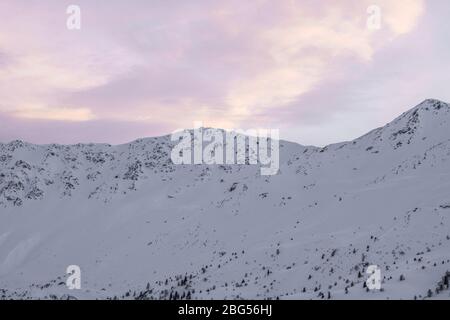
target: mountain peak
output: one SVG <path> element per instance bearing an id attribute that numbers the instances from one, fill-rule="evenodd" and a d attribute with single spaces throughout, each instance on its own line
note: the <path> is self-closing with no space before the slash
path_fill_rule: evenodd
<path id="1" fill-rule="evenodd" d="M 278 176 L 262 177 L 255 166 L 233 165 L 176 165 L 171 162 L 169 136 L 139 139 L 124 145 L 90 144 L 66 145 L 35 145 L 16 140 L 0 147 L 0 299 L 65 298 L 72 293 L 76 298 L 166 299 L 188 293 L 194 299 L 233 299 L 318 298 L 317 288 L 324 288 L 336 299 L 376 297 L 394 299 L 425 296 L 430 288 L 440 288 L 438 281 L 450 270 L 449 199 L 450 187 L 446 173 L 450 171 L 450 109 L 444 102 L 428 99 L 392 122 L 356 140 L 319 149 L 284 143 L 280 144 Z M 384 289 L 374 293 L 363 290 L 361 275 L 366 263 L 373 263 L 383 267 Z M 62 280 L 68 260 L 87 271 L 86 289 L 67 291 Z M 395 266 L 410 266 L 399 270 Z"/>
<path id="2" fill-rule="evenodd" d="M 418 112 L 421 113 L 429 111 L 449 110 L 450 109 L 450 105 L 447 103 L 437 99 L 426 99 L 419 104 L 409 110 L 405 112 L 395 119 L 394 119 L 393 123 L 400 119 L 403 119 L 407 117 L 412 116 L 416 117 L 418 114 Z"/>
<path id="3" fill-rule="evenodd" d="M 447 107 L 449 106 L 448 103 L 445 102 L 437 99 L 432 99 L 430 98 L 423 101 L 423 102 L 418 105 L 421 106 L 430 106 L 430 105 L 437 108 Z"/>

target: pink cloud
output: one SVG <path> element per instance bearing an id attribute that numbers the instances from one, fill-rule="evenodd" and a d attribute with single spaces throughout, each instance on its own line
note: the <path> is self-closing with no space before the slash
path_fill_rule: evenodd
<path id="1" fill-rule="evenodd" d="M 163 134 L 180 127 L 190 127 L 196 119 L 211 126 L 246 127 L 252 126 L 279 127 L 284 136 L 306 143 L 325 143 L 337 136 L 333 131 L 340 131 L 343 137 L 359 134 L 363 127 L 369 129 L 385 116 L 361 118 L 361 103 L 370 115 L 381 108 L 381 101 L 387 101 L 386 105 L 399 104 L 399 108 L 405 107 L 413 97 L 395 100 L 390 97 L 410 77 L 420 78 L 406 66 L 416 66 L 420 56 L 407 50 L 418 50 L 417 41 L 424 41 L 432 32 L 436 38 L 429 45 L 428 68 L 438 68 L 433 57 L 443 31 L 433 27 L 432 20 L 444 19 L 447 2 L 439 0 L 430 5 L 421 0 L 377 1 L 385 18 L 381 29 L 377 34 L 366 29 L 367 6 L 374 1 L 347 1 L 333 2 L 301 1 L 279 2 L 261 0 L 252 2 L 172 1 L 157 2 L 143 1 L 77 1 L 82 11 L 82 30 L 69 32 L 65 26 L 67 2 L 61 1 L 41 1 L 7 0 L 0 3 L 0 16 L 3 26 L 0 36 L 0 110 L 6 118 L 18 125 L 0 131 L 0 140 L 23 136 L 32 139 L 30 132 L 37 128 L 35 141 L 45 142 L 57 128 L 68 127 L 59 136 L 62 141 L 73 141 L 77 138 L 98 141 L 120 142 L 150 133 Z M 433 90 L 416 79 L 415 86 L 425 86 L 415 95 L 442 93 L 445 89 Z M 111 123 L 121 125 L 121 136 L 104 129 Z M 334 121 L 337 115 L 346 115 L 345 125 L 340 126 Z M 305 140 L 303 127 L 316 133 Z M 394 80 L 389 74 L 390 69 L 399 71 Z M 421 75 L 427 76 L 426 68 L 420 68 Z M 359 123 L 350 127 L 347 122 Z M 109 140 L 102 132 L 110 133 Z"/>

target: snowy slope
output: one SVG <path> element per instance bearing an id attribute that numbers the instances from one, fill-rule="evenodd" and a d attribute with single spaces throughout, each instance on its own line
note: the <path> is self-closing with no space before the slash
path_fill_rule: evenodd
<path id="1" fill-rule="evenodd" d="M 444 286 L 436 294 L 437 285 L 450 269 L 450 105 L 436 100 L 427 100 L 389 123 L 353 141 L 331 145 L 324 148 L 308 147 L 280 141 L 280 173 L 274 176 L 261 176 L 258 167 L 253 165 L 174 165 L 169 158 L 172 144 L 169 136 L 144 139 L 117 146 L 103 144 L 75 145 L 34 145 L 19 141 L 0 145 L 0 298 L 143 298 L 166 299 L 173 297 L 207 298 L 316 299 L 326 298 L 349 299 L 425 298 L 431 288 L 434 298 L 448 299 L 450 292 Z M 363 285 L 368 276 L 365 271 L 369 265 L 380 265 L 383 279 L 381 291 L 367 291 Z M 70 265 L 80 265 L 82 272 L 82 290 L 67 290 L 65 269 Z"/>

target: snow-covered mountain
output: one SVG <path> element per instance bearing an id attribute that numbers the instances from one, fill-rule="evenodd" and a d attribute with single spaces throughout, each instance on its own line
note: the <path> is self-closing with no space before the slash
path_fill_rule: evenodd
<path id="1" fill-rule="evenodd" d="M 449 298 L 450 258 L 450 105 L 436 100 L 427 100 L 388 124 L 352 141 L 330 145 L 324 148 L 308 147 L 284 141 L 280 141 L 280 170 L 278 175 L 262 177 L 257 165 L 174 165 L 169 157 L 173 144 L 168 136 L 144 139 L 117 146 L 102 144 L 54 145 L 35 145 L 19 141 L 0 145 L 0 298 L 152 298 L 156 299 L 183 298 L 338 299 L 426 298 L 431 293 L 433 298 Z M 381 267 L 382 290 L 366 291 L 365 282 L 369 276 L 364 272 L 370 264 Z M 78 264 L 82 272 L 82 290 L 69 290 L 66 286 L 66 267 Z"/>

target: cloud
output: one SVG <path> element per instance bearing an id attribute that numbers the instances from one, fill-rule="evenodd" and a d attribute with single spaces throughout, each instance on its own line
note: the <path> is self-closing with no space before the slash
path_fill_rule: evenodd
<path id="1" fill-rule="evenodd" d="M 418 20 L 425 11 L 425 0 L 411 0 L 391 1 L 385 0 L 383 1 L 379 1 L 381 7 L 383 11 L 383 18 L 386 23 L 391 30 L 397 35 L 405 34 L 412 31 L 417 24 Z"/>
<path id="2" fill-rule="evenodd" d="M 7 142 L 18 139 L 33 143 L 49 144 L 50 143 L 61 143 L 65 144 L 88 143 L 93 142 L 92 137 L 95 137 L 95 142 L 106 143 L 125 143 L 138 138 L 157 136 L 162 132 L 166 133 L 171 132 L 169 127 L 150 121 L 131 122 L 133 121 L 93 120 L 79 122 L 71 121 L 21 118 L 16 117 L 9 114 L 0 112 L 0 142 Z"/>
<path id="3" fill-rule="evenodd" d="M 155 2 L 133 0 L 129 2 L 93 1 L 78 0 L 82 15 L 82 30 L 69 32 L 66 28 L 66 4 L 60 1 L 48 0 L 44 2 L 17 0 L 4 0 L 0 5 L 2 28 L 0 32 L 0 110 L 19 121 L 61 120 L 65 123 L 76 122 L 108 121 L 130 123 L 159 123 L 159 127 L 169 128 L 189 127 L 197 119 L 211 126 L 230 127 L 243 127 L 250 123 L 260 126 L 302 121 L 285 115 L 306 114 L 295 110 L 308 108 L 315 114 L 313 102 L 303 105 L 318 89 L 346 80 L 348 73 L 363 66 L 374 64 L 378 54 L 401 38 L 414 31 L 426 9 L 424 0 L 355 0 L 318 2 L 310 0 L 294 1 L 281 1 L 255 0 L 250 3 L 233 0 L 225 2 L 202 1 L 188 2 L 171 1 Z M 379 5 L 382 13 L 382 27 L 379 33 L 366 29 L 367 9 L 368 5 Z"/>
<path id="4" fill-rule="evenodd" d="M 35 119 L 50 120 L 77 121 L 86 121 L 94 119 L 92 112 L 86 108 L 69 108 L 43 108 L 35 108 L 23 109 L 15 111 L 13 115 L 20 118 Z"/>
<path id="5" fill-rule="evenodd" d="M 370 1 L 348 2 L 340 2 L 333 5 L 323 3 L 319 14 L 315 14 L 301 2 L 289 2 L 285 10 L 283 21 L 268 29 L 264 29 L 252 36 L 260 41 L 258 48 L 263 48 L 268 56 L 265 66 L 245 79 L 240 79 L 236 84 L 228 97 L 228 101 L 231 107 L 231 111 L 244 117 L 249 116 L 254 112 L 260 112 L 268 108 L 272 109 L 289 104 L 310 91 L 322 81 L 328 80 L 334 65 L 339 59 L 351 57 L 366 63 L 370 62 L 377 49 L 398 36 L 412 30 L 424 8 L 423 2 L 419 0 L 407 0 L 403 1 L 383 1 L 379 4 L 382 10 L 382 22 L 384 18 L 388 28 L 385 37 L 379 38 L 372 32 L 364 27 L 367 16 L 361 15 L 371 3 Z"/>

